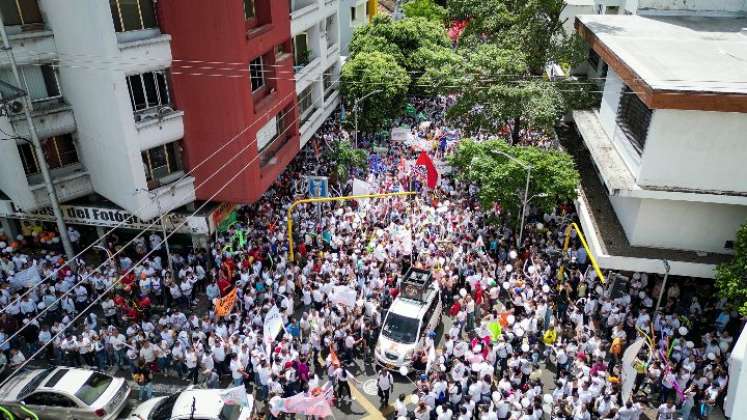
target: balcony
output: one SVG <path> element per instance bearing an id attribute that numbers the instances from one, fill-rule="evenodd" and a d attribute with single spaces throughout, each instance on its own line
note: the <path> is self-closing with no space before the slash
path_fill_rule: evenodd
<path id="1" fill-rule="evenodd" d="M 57 169 L 51 171 L 51 174 L 57 195 L 60 202 L 64 202 L 93 193 L 94 192 L 89 173 L 84 170 L 80 164 L 76 164 Z M 45 186 L 41 174 L 29 176 L 28 181 L 35 201 L 38 207 L 45 207 L 51 204 L 47 190 Z"/>
<path id="2" fill-rule="evenodd" d="M 299 19 L 306 15 L 314 12 L 319 9 L 320 4 L 318 0 L 290 0 L 290 16 L 291 20 Z"/>
<path id="3" fill-rule="evenodd" d="M 170 41 L 171 43 L 171 36 L 167 34 L 160 34 L 160 30 L 156 29 L 156 33 L 153 37 L 123 42 L 119 40 L 118 45 L 121 54 L 118 62 L 121 62 L 121 70 L 125 73 L 136 73 L 140 72 L 145 68 L 150 69 L 162 67 L 169 67 L 172 59 Z"/>
<path id="4" fill-rule="evenodd" d="M 163 144 L 173 142 L 179 140 L 184 137 L 184 127 L 183 118 L 184 112 L 176 110 L 168 106 L 165 106 L 142 111 L 135 114 L 135 126 L 137 130 L 140 144 L 140 150 L 144 151 Z"/>
<path id="5" fill-rule="evenodd" d="M 76 129 L 76 123 L 71 105 L 66 104 L 62 98 L 58 97 L 32 102 L 32 118 L 39 138 L 46 138 L 74 132 Z M 20 112 L 11 114 L 8 117 L 18 135 L 27 137 L 30 136 L 24 113 Z"/>
<path id="6" fill-rule="evenodd" d="M 138 194 L 138 204 L 132 206 L 136 209 L 129 210 L 138 217 L 144 220 L 150 220 L 158 216 L 159 205 L 162 212 L 169 212 L 174 209 L 195 201 L 194 177 L 190 176 L 183 177 L 184 173 L 180 171 L 172 174 L 168 177 L 162 178 L 161 183 L 153 188 L 148 188 L 148 191 L 140 191 Z"/>
<path id="7" fill-rule="evenodd" d="M 9 33 L 8 36 L 18 65 L 21 66 L 31 64 L 44 63 L 54 61 L 58 57 L 52 31 L 44 29 L 42 25 L 40 29 L 31 31 L 23 31 L 12 34 L 8 28 Z M 0 56 L 0 67 L 7 67 L 11 65 L 6 53 Z"/>

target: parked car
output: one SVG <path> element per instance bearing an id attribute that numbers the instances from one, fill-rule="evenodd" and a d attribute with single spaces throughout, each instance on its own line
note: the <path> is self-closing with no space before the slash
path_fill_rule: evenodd
<path id="1" fill-rule="evenodd" d="M 253 403 L 252 395 L 248 395 L 248 406 L 225 404 L 222 392 L 226 390 L 208 389 L 189 389 L 164 397 L 156 397 L 142 403 L 131 412 L 129 420 L 180 420 L 184 419 L 205 420 L 247 420 L 251 418 Z"/>
<path id="2" fill-rule="evenodd" d="M 131 389 L 123 378 L 114 378 L 98 371 L 68 367 L 58 367 L 47 369 L 36 369 L 19 372 L 0 388 L 0 405 L 15 412 L 17 407 L 23 406 L 37 415 L 41 419 L 50 419 L 55 420 L 68 419 L 85 420 L 90 419 L 103 420 L 116 419 L 125 406 Z"/>

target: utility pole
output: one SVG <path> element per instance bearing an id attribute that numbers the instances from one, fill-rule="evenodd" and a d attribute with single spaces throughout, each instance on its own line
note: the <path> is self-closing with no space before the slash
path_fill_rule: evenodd
<path id="1" fill-rule="evenodd" d="M 74 259 L 75 255 L 72 245 L 69 239 L 67 228 L 59 204 L 57 193 L 51 177 L 47 163 L 31 114 L 31 102 L 27 92 L 20 98 L 23 102 L 23 108 L 31 139 L 31 143 L 34 149 L 39 166 L 49 197 L 56 223 L 67 260 L 72 267 L 76 267 Z M 0 12 L 0 36 L 2 36 L 3 48 L 8 55 L 15 82 L 19 89 L 23 86 L 19 75 L 18 68 L 6 31 L 2 15 Z"/>
<path id="2" fill-rule="evenodd" d="M 654 312 L 655 314 L 659 310 L 664 293 L 666 288 L 668 277 L 670 270 L 670 265 L 668 260 L 662 259 L 663 264 L 665 269 L 665 272 L 662 284 L 659 293 L 656 305 Z"/>

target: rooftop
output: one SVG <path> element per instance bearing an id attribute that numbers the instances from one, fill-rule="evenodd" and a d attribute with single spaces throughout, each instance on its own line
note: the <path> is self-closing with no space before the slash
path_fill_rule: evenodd
<path id="1" fill-rule="evenodd" d="M 617 73 L 630 85 L 632 79 L 642 82 L 647 93 L 664 92 L 679 94 L 684 92 L 716 94 L 739 95 L 739 101 L 747 100 L 747 35 L 742 30 L 747 27 L 747 18 L 684 16 L 646 17 L 634 15 L 577 15 L 576 26 L 579 32 Z"/>

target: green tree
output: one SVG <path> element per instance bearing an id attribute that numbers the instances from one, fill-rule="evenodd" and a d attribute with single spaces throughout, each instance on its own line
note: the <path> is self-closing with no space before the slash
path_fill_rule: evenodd
<path id="1" fill-rule="evenodd" d="M 574 65 L 584 58 L 579 52 L 582 48 L 576 37 L 566 33 L 563 27 L 565 20 L 560 17 L 565 5 L 565 0 L 450 0 L 448 4 L 450 17 L 454 19 L 466 19 L 470 22 L 465 31 L 460 45 L 475 46 L 487 41 L 505 48 L 516 48 L 525 54 L 528 67 L 532 74 L 542 74 L 545 64 L 549 61 L 563 62 L 569 65 Z"/>
<path id="2" fill-rule="evenodd" d="M 487 208 L 497 203 L 515 219 L 520 217 L 526 184 L 527 169 L 520 164 L 497 152 L 499 151 L 511 156 L 531 167 L 531 176 L 529 186 L 529 195 L 532 205 L 549 212 L 559 203 L 575 199 L 580 176 L 570 155 L 562 151 L 546 150 L 530 146 L 512 146 L 501 140 L 495 140 L 483 142 L 476 142 L 471 139 L 464 139 L 458 145 L 455 152 L 450 158 L 450 164 L 459 169 L 458 176 L 465 180 L 475 183 L 479 188 L 478 198 L 483 206 Z"/>
<path id="3" fill-rule="evenodd" d="M 368 52 L 380 52 L 388 54 L 403 68 L 411 75 L 410 93 L 423 93 L 425 89 L 419 89 L 425 85 L 419 79 L 431 69 L 460 60 L 452 49 L 443 24 L 420 17 L 394 21 L 385 16 L 376 16 L 371 24 L 359 28 L 354 34 L 350 44 L 350 57 L 354 59 L 357 55 Z"/>
<path id="4" fill-rule="evenodd" d="M 339 139 L 333 142 L 327 152 L 330 160 L 335 163 L 331 175 L 332 181 L 340 185 L 346 183 L 349 177 L 350 171 L 355 168 L 360 169 L 366 169 L 368 162 L 368 156 L 366 150 L 356 148 L 351 144 L 349 140 Z"/>
<path id="5" fill-rule="evenodd" d="M 361 110 L 358 114 L 358 120 L 359 130 L 365 132 L 373 132 L 380 128 L 386 120 L 396 117 L 400 114 L 404 106 L 411 79 L 406 70 L 400 66 L 390 54 L 379 52 L 361 52 L 346 62 L 341 71 L 341 90 L 351 109 L 356 100 L 378 90 L 382 91 L 367 97 L 359 103 Z"/>
<path id="6" fill-rule="evenodd" d="M 413 18 L 420 17 L 441 23 L 445 22 L 447 14 L 447 9 L 435 3 L 434 0 L 408 0 L 402 7 L 407 18 Z"/>
<path id="7" fill-rule="evenodd" d="M 458 87 L 460 95 L 456 104 L 449 111 L 448 115 L 451 119 L 461 121 L 469 131 L 475 132 L 482 128 L 496 132 L 505 122 L 513 122 L 512 140 L 518 140 L 520 130 L 527 127 L 550 130 L 565 110 L 565 104 L 562 96 L 554 83 L 534 77 L 529 74 L 525 55 L 518 50 L 502 48 L 494 44 L 484 44 L 465 52 L 461 61 L 455 66 L 446 67 L 441 76 L 452 79 L 448 84 Z"/>
<path id="8" fill-rule="evenodd" d="M 718 265 L 716 269 L 715 283 L 721 297 L 726 298 L 730 307 L 739 312 L 742 316 L 747 316 L 747 222 L 737 231 L 735 245 L 735 254 L 730 262 L 723 263 Z"/>

